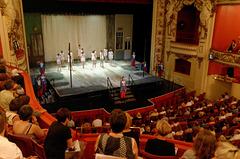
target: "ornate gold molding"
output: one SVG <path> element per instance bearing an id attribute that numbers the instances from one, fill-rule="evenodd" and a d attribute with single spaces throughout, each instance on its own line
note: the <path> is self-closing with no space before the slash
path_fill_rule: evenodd
<path id="1" fill-rule="evenodd" d="M 213 54 L 213 61 L 223 64 L 232 66 L 236 67 L 240 67 L 240 54 L 236 53 L 232 53 L 217 51 L 212 49 L 211 48 L 210 53 Z"/>
<path id="2" fill-rule="evenodd" d="M 231 5 L 236 4 L 234 5 L 239 4 L 240 4 L 240 0 L 216 0 L 216 4 L 219 5 Z"/>
<path id="3" fill-rule="evenodd" d="M 2 16 L 4 14 L 4 10 L 6 7 L 7 6 L 5 2 L 3 1 L 5 0 L 0 0 L 0 9 Z"/>

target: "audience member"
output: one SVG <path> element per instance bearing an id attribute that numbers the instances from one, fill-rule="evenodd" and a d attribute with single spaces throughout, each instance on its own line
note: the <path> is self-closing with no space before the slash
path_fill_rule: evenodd
<path id="1" fill-rule="evenodd" d="M 226 112 L 225 116 L 226 118 L 233 115 L 232 114 L 232 113 L 230 109 L 227 109 Z"/>
<path id="2" fill-rule="evenodd" d="M 228 93 L 226 91 L 225 94 L 225 98 L 224 96 L 225 100 L 228 99 L 229 99 Z"/>
<path id="3" fill-rule="evenodd" d="M 230 141 L 239 140 L 240 140 L 240 129 L 236 129 L 234 132 L 234 136 L 230 139 Z"/>
<path id="4" fill-rule="evenodd" d="M 75 127 L 75 123 L 73 119 L 73 116 L 70 116 L 69 119 L 68 123 L 67 121 L 67 126 L 71 128 L 74 128 Z"/>
<path id="5" fill-rule="evenodd" d="M 220 112 L 219 121 L 225 119 L 226 119 L 224 111 L 222 111 Z"/>
<path id="6" fill-rule="evenodd" d="M 153 111 L 149 113 L 149 117 L 158 116 L 159 114 L 157 110 L 158 109 L 154 109 Z"/>
<path id="7" fill-rule="evenodd" d="M 161 107 L 161 112 L 159 112 L 159 114 L 164 115 L 166 115 L 165 107 Z"/>
<path id="8" fill-rule="evenodd" d="M 98 153 L 120 157 L 131 159 L 137 159 L 138 157 L 138 150 L 136 141 L 132 138 L 123 135 L 122 133 L 124 129 L 127 122 L 127 118 L 124 111 L 123 111 L 119 109 L 116 109 L 111 112 L 110 119 L 110 124 L 112 129 L 112 133 L 99 135 L 96 141 L 95 148 L 95 152 Z"/>
<path id="9" fill-rule="evenodd" d="M 219 142 L 217 148 L 215 152 L 215 159 L 239 159 L 240 157 L 240 150 L 235 146 L 228 142 Z"/>
<path id="10" fill-rule="evenodd" d="M 149 125 L 148 124 L 145 128 L 145 132 L 144 130 L 143 134 L 151 134 L 151 129 Z"/>
<path id="11" fill-rule="evenodd" d="M 123 131 L 123 135 L 126 136 L 134 138 L 139 148 L 139 137 L 138 132 L 136 132 L 131 129 L 130 128 L 131 124 L 132 126 L 132 117 L 128 114 L 130 113 L 125 113 L 127 118 L 127 119 L 126 125 Z"/>
<path id="12" fill-rule="evenodd" d="M 43 130 L 39 127 L 36 117 L 33 116 L 33 109 L 32 107 L 28 105 L 25 105 L 21 107 L 19 111 L 19 116 L 21 120 L 17 121 L 14 122 L 13 127 L 13 131 L 15 135 L 17 135 L 29 138 L 38 139 L 43 139 L 45 135 Z"/>
<path id="13" fill-rule="evenodd" d="M 68 147 L 69 149 L 70 150 L 74 150 L 73 145 L 72 137 L 71 132 L 71 130 L 68 126 L 67 128 L 67 124 L 70 119 L 71 111 L 66 108 L 61 108 L 57 111 L 56 116 L 57 121 L 54 121 L 49 128 L 49 130 L 46 137 L 44 146 L 46 157 L 49 159 L 65 159 L 65 151 Z M 73 155 L 79 156 L 80 155 L 79 153 L 81 152 L 77 152 Z"/>
<path id="14" fill-rule="evenodd" d="M 170 143 L 166 141 L 166 136 L 172 132 L 172 129 L 170 125 L 167 121 L 162 120 L 158 120 L 157 125 L 156 123 L 156 128 L 158 135 L 157 134 L 157 139 L 149 139 L 146 144 L 145 151 L 151 154 L 162 156 L 175 156 L 175 147 L 173 143 Z"/>
<path id="15" fill-rule="evenodd" d="M 185 130 L 183 131 L 186 133 L 192 133 L 192 127 L 191 123 L 187 123 L 187 126 Z"/>
<path id="16" fill-rule="evenodd" d="M 19 111 L 22 106 L 21 99 L 22 98 L 16 98 L 12 100 L 9 105 L 10 109 L 11 110 L 6 112 L 7 119 L 7 123 L 12 126 L 13 126 L 14 122 L 20 120 L 20 118 L 18 114 Z"/>
<path id="17" fill-rule="evenodd" d="M 15 85 L 13 80 L 9 79 L 5 81 L 4 86 L 5 90 L 2 90 L 0 93 L 0 103 L 1 107 L 6 111 L 4 112 L 9 111 L 9 105 L 12 100 L 19 95 L 16 95 L 13 91 L 16 85 Z"/>
<path id="18" fill-rule="evenodd" d="M 176 135 L 180 136 L 184 134 L 182 133 L 185 131 L 183 131 L 181 126 L 179 124 L 176 129 L 177 131 L 176 130 L 175 135 Z"/>
<path id="19" fill-rule="evenodd" d="M 232 41 L 230 45 L 226 50 L 227 52 L 231 52 L 235 49 L 237 45 L 235 40 L 232 40 Z"/>
<path id="20" fill-rule="evenodd" d="M 102 125 L 102 121 L 103 120 L 99 119 L 98 115 L 97 115 L 95 120 L 92 122 L 92 126 L 95 127 L 101 127 Z"/>
<path id="21" fill-rule="evenodd" d="M 199 132 L 196 137 L 193 144 L 193 149 L 187 150 L 182 157 L 182 158 L 187 159 L 209 159 L 214 157 L 214 153 L 216 149 L 217 145 L 217 142 L 215 137 L 210 131 L 206 130 L 203 130 Z"/>

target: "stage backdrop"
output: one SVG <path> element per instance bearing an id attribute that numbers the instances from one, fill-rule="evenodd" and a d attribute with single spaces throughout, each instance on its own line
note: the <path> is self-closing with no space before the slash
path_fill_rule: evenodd
<path id="1" fill-rule="evenodd" d="M 99 58 L 99 52 L 106 47 L 106 16 L 100 16 L 94 15 L 88 16 L 56 15 L 41 15 L 42 25 L 43 39 L 44 45 L 45 61 L 55 61 L 57 53 L 58 53 L 62 50 L 64 51 L 66 58 L 67 56 L 69 42 L 71 45 L 71 49 L 74 54 L 74 58 L 77 59 L 77 50 L 79 43 L 83 49 L 87 58 L 92 57 L 90 53 L 94 50 L 96 50 Z"/>

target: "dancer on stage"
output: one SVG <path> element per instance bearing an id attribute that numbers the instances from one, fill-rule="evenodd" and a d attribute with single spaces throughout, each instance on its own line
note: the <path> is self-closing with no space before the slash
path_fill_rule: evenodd
<path id="1" fill-rule="evenodd" d="M 56 61 L 58 66 L 58 70 L 56 71 L 61 71 L 61 58 L 60 54 L 57 54 L 56 59 Z"/>
<path id="2" fill-rule="evenodd" d="M 109 53 L 108 57 L 109 55 L 110 66 L 112 66 L 113 53 L 112 49 L 110 49 L 108 55 Z"/>
<path id="3" fill-rule="evenodd" d="M 95 49 L 92 53 L 92 68 L 95 66 L 96 69 L 96 61 L 97 57 Z"/>
<path id="4" fill-rule="evenodd" d="M 101 49 L 100 54 L 100 67 L 104 67 L 104 62 L 103 64 L 104 57 L 104 55 Z"/>
<path id="5" fill-rule="evenodd" d="M 73 66 L 74 64 L 74 55 L 72 51 L 70 52 L 71 58 L 71 62 Z"/>
<path id="6" fill-rule="evenodd" d="M 78 62 L 80 62 L 82 51 L 81 47 L 82 46 L 78 45 L 78 50 L 77 48 L 78 52 Z"/>
<path id="7" fill-rule="evenodd" d="M 126 83 L 124 76 L 123 75 L 122 80 L 120 83 L 120 95 L 121 101 L 124 100 L 125 100 L 125 94 L 127 90 Z"/>
<path id="8" fill-rule="evenodd" d="M 85 60 L 85 53 L 83 51 L 81 55 L 81 60 L 83 68 L 84 70 Z"/>
<path id="9" fill-rule="evenodd" d="M 134 51 L 133 54 L 131 58 L 131 66 L 135 66 L 135 58 L 136 56 Z"/>
<path id="10" fill-rule="evenodd" d="M 105 62 L 107 62 L 108 51 L 106 46 L 105 48 L 104 51 Z"/>
<path id="11" fill-rule="evenodd" d="M 37 63 L 39 66 L 39 70 L 40 74 L 45 74 L 45 65 L 43 61 L 43 60 L 39 61 Z"/>
<path id="12" fill-rule="evenodd" d="M 61 58 L 61 65 L 65 67 L 65 54 L 62 50 L 60 54 Z"/>
<path id="13" fill-rule="evenodd" d="M 70 56 L 71 54 L 72 53 L 68 53 L 68 70 L 69 70 L 71 66 L 72 69 L 72 62 L 71 62 L 72 61 L 72 57 Z M 70 61 L 70 57 L 71 59 L 71 61 Z"/>
<path id="14" fill-rule="evenodd" d="M 164 66 L 162 62 L 162 60 L 158 66 L 158 77 L 160 77 L 161 78 L 163 74 Z"/>

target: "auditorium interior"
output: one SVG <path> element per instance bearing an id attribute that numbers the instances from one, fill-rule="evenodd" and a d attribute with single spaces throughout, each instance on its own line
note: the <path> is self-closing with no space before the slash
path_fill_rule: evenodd
<path id="1" fill-rule="evenodd" d="M 108 126 L 86 128 L 83 126 L 86 117 L 90 123 L 98 116 L 104 124 L 109 118 L 112 110 L 119 108 L 133 116 L 132 129 L 139 133 L 139 151 L 138 155 L 146 159 L 154 158 L 154 155 L 149 154 L 144 151 L 148 139 L 155 139 L 154 132 L 158 120 L 167 117 L 168 122 L 172 125 L 172 131 L 177 132 L 177 128 L 173 125 L 178 123 L 184 132 L 182 135 L 176 135 L 166 141 L 173 143 L 177 149 L 175 158 L 180 158 L 186 150 L 192 149 L 194 142 L 186 142 L 186 134 L 185 130 L 193 126 L 205 124 L 202 128 L 213 131 L 217 139 L 221 136 L 228 138 L 234 136 L 235 130 L 240 129 L 240 13 L 240 0 L 234 0 L 0 0 L 0 55 L 5 61 L 8 70 L 18 69 L 23 79 L 23 87 L 26 95 L 30 97 L 29 105 L 35 110 L 48 110 L 38 117 L 38 122 L 41 128 L 49 128 L 53 121 L 56 121 L 55 115 L 59 108 L 69 108 L 75 124 L 71 129 L 73 140 L 81 140 L 84 144 L 82 159 L 95 159 L 94 145 L 99 134 L 108 133 L 112 129 Z M 94 49 L 98 53 L 105 48 L 114 50 L 113 66 L 108 62 L 104 63 L 104 69 L 100 67 L 98 58 L 96 69 L 92 69 L 91 53 Z M 62 49 L 66 56 L 70 50 L 74 53 L 74 64 L 69 71 L 66 57 L 66 66 L 62 67 L 61 72 L 57 70 L 56 56 Z M 36 155 L 40 158 L 46 158 L 43 147 L 39 144 L 37 149 L 33 146 L 17 144 L 27 158 L 29 154 Z M 122 75 L 128 83 L 125 101 L 120 98 L 119 89 Z M 78 59 L 78 45 L 84 48 L 87 68 L 83 71 L 82 66 Z M 39 64 L 43 61 L 45 67 L 43 76 L 47 86 L 37 86 L 37 80 L 42 76 L 39 72 Z M 217 126 L 227 121 L 228 128 L 217 132 Z M 231 111 L 232 115 L 220 120 L 221 112 L 226 113 Z M 145 131 L 147 126 L 151 128 L 151 133 L 145 134 L 141 132 L 142 127 Z M 131 65 L 132 52 L 135 52 L 134 63 L 135 67 Z M 200 129 L 192 129 L 191 133 L 195 137 Z M 240 148 L 240 138 L 234 142 L 230 142 Z M 238 126 L 229 126 L 231 122 L 236 119 Z M 138 113 L 142 115 L 141 120 L 135 120 Z M 156 116 L 152 115 L 156 109 L 160 113 Z M 0 89 L 2 90 L 4 80 L 0 81 Z M 163 70 L 159 71 L 161 64 L 163 64 Z M 194 102 L 189 106 L 189 101 Z M 214 118 L 214 124 L 210 123 Z"/>

